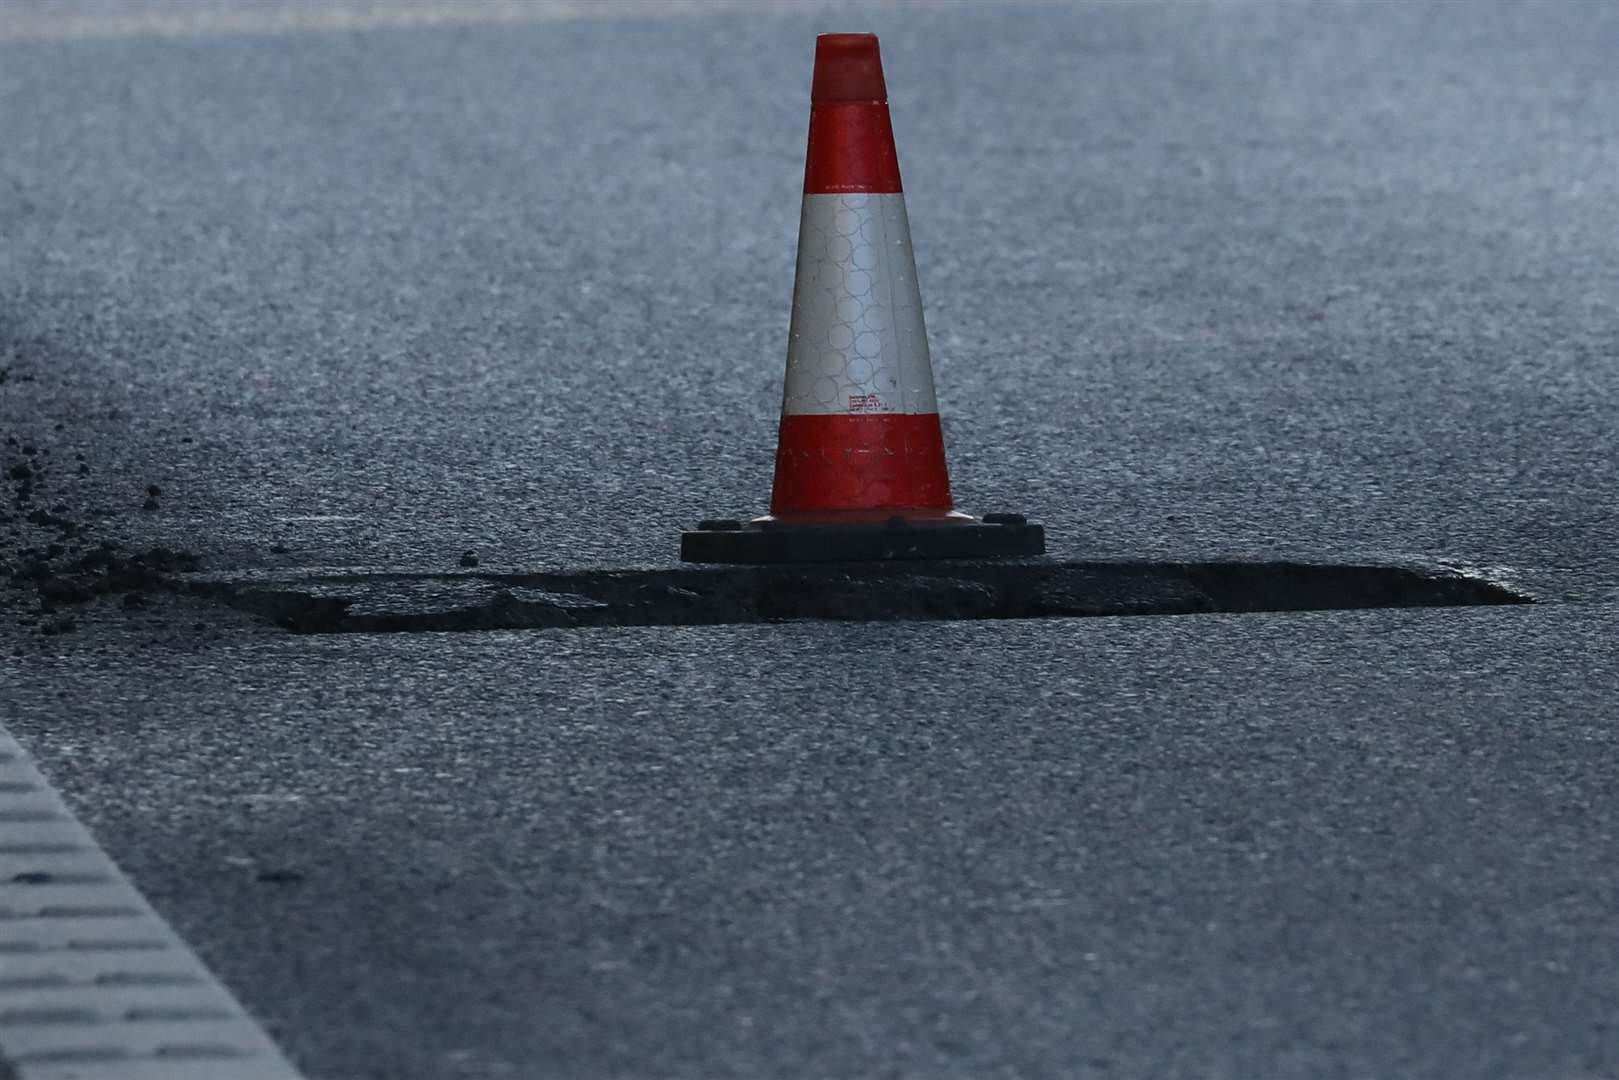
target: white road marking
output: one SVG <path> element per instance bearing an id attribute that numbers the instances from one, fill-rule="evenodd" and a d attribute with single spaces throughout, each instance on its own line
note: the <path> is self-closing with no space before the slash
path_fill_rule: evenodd
<path id="1" fill-rule="evenodd" d="M 255 1021 L 157 913 L 80 824 L 11 736 L 0 728 L 0 1076 L 8 1066 L 20 1080 L 236 1080 L 299 1080 L 299 1075 Z"/>
<path id="2" fill-rule="evenodd" d="M 751 0 L 449 0 L 225 0 L 124 0 L 114 4 L 59 3 L 8 9 L 0 22 L 0 42 L 108 37 L 178 37 L 309 32 L 336 32 L 389 28 L 528 23 L 564 20 L 695 16 L 728 13 L 759 13 L 814 9 L 823 5 L 797 0 L 777 0 L 765 6 Z"/>

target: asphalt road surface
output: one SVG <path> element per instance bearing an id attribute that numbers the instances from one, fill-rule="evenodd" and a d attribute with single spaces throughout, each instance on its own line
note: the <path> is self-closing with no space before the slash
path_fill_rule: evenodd
<path id="1" fill-rule="evenodd" d="M 6 500 L 0 717 L 145 894 L 310 1078 L 1031 1076 L 1604 1077 L 1619 1075 L 1619 647 L 1618 265 L 1612 224 L 1619 201 L 1619 9 L 1591 4 L 1235 4 L 842 7 L 658 5 L 0 5 L 0 436 Z M 301 636 L 161 584 L 184 572 L 453 570 L 468 549 L 489 569 L 670 566 L 683 524 L 764 509 L 785 346 L 813 34 L 862 28 L 880 33 L 958 503 L 1036 515 L 1062 558 L 1448 563 L 1534 595 L 1524 607 L 1158 617 Z M 43 570 L 107 542 L 122 584 L 101 596 L 47 595 Z"/>

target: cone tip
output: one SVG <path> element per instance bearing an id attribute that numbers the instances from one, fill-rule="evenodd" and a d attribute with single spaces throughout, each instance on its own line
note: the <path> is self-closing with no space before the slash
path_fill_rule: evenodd
<path id="1" fill-rule="evenodd" d="M 845 34 L 822 34 L 817 37 L 812 93 L 812 104 L 840 102 L 886 102 L 887 98 L 877 36 L 869 33 Z"/>

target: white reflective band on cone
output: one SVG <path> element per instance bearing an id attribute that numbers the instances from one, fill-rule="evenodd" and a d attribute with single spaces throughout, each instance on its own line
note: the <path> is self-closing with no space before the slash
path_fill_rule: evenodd
<path id="1" fill-rule="evenodd" d="M 783 414 L 930 414 L 938 411 L 903 193 L 879 194 L 812 194 L 804 195 L 783 406 Z"/>

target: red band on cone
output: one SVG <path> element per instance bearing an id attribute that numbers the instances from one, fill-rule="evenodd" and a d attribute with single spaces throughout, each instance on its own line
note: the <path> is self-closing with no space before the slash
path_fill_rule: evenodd
<path id="1" fill-rule="evenodd" d="M 812 106 L 809 134 L 804 190 L 806 194 L 897 193 L 903 191 L 887 104 L 836 103 Z"/>
<path id="2" fill-rule="evenodd" d="M 877 38 L 869 34 L 828 34 L 817 37 L 805 186 L 806 194 L 893 193 L 902 191 Z"/>
<path id="3" fill-rule="evenodd" d="M 892 414 L 872 415 L 822 414 L 786 415 L 782 416 L 771 507 L 772 514 L 861 510 L 950 510 L 952 506 L 940 421 L 938 414 Z"/>

